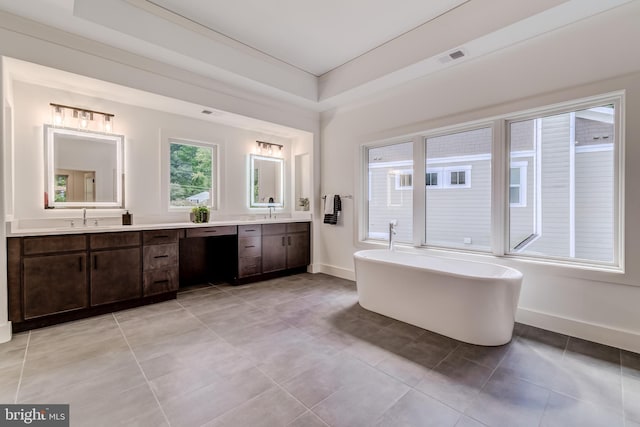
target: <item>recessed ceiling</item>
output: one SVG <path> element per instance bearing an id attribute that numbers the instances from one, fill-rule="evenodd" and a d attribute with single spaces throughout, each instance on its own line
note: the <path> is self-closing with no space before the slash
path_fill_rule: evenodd
<path id="1" fill-rule="evenodd" d="M 480 0 L 405 0 L 401 3 L 378 0 L 327 0 L 320 2 L 285 0 L 238 0 L 234 2 L 217 0 L 40 0 L 27 1 L 0 0 L 0 27 L 19 32 L 34 32 L 36 37 L 91 54 L 104 55 L 113 61 L 130 61 L 116 49 L 139 56 L 148 72 L 180 80 L 179 70 L 189 71 L 183 79 L 202 76 L 211 79 L 211 85 L 225 92 L 239 90 L 240 96 L 251 93 L 268 102 L 274 100 L 315 111 L 324 111 L 362 101 L 415 79 L 425 77 L 578 23 L 635 0 L 491 0 L 490 5 Z M 46 25 L 31 25 L 16 19 L 17 15 Z M 457 50 L 464 51 L 464 57 L 452 61 L 450 55 Z M 157 61 L 159 66 L 145 63 L 147 59 Z M 176 68 L 164 70 L 162 63 Z"/>
<path id="2" fill-rule="evenodd" d="M 318 2 L 281 0 L 242 0 L 238 1 L 216 0 L 147 0 L 152 3 L 312 74 L 319 76 L 395 38 L 469 0 L 404 0 L 400 3 L 376 0 L 326 0 Z"/>

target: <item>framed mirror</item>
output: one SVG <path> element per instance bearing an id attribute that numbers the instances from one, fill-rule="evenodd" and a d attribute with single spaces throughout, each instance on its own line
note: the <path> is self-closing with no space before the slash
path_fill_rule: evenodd
<path id="1" fill-rule="evenodd" d="M 282 207 L 284 198 L 284 159 L 250 154 L 250 207 L 254 208 L 265 207 Z"/>
<path id="2" fill-rule="evenodd" d="M 124 207 L 123 194 L 123 136 L 44 125 L 45 151 L 45 188 L 48 208 L 83 208 L 87 207 L 104 208 L 120 208 Z"/>

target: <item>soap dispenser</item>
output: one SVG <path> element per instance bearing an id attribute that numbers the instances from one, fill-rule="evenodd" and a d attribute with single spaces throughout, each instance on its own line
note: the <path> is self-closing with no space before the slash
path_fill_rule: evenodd
<path id="1" fill-rule="evenodd" d="M 132 225 L 132 213 L 131 215 L 127 209 L 126 213 L 122 214 L 122 225 Z"/>

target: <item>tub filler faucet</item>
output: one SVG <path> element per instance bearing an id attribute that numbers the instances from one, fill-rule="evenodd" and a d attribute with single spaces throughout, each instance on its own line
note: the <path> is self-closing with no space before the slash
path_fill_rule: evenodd
<path id="1" fill-rule="evenodd" d="M 397 233 L 396 229 L 397 225 L 397 220 L 391 220 L 389 223 L 389 250 L 392 251 L 394 250 L 394 237 Z"/>

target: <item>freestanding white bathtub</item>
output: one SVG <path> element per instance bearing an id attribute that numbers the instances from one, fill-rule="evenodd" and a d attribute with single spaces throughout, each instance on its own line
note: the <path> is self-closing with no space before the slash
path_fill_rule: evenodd
<path id="1" fill-rule="evenodd" d="M 450 258 L 420 255 L 379 249 L 358 251 L 354 254 L 357 289 L 360 305 L 366 309 L 465 342 L 478 345 L 493 346 L 505 344 L 511 340 L 523 274 L 517 270 L 495 264 L 467 261 Z"/>

